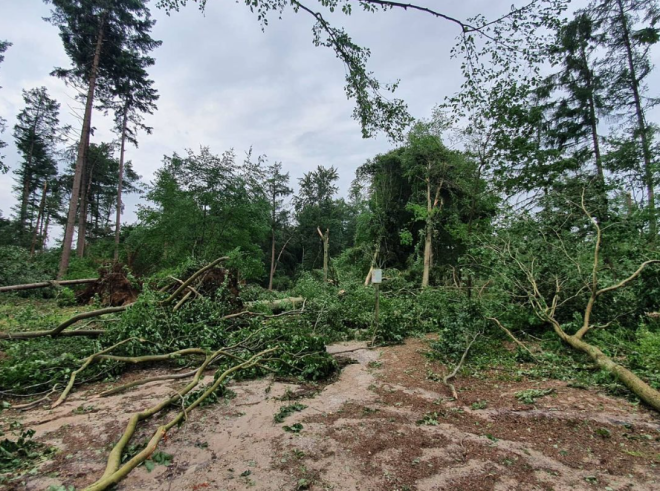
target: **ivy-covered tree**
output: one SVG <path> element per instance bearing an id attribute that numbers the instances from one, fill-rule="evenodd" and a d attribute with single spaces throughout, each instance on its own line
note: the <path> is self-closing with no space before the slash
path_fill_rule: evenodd
<path id="1" fill-rule="evenodd" d="M 429 286 L 433 257 L 433 238 L 437 233 L 437 225 L 441 215 L 445 212 L 445 208 L 456 195 L 463 192 L 461 178 L 462 169 L 460 168 L 464 163 L 463 156 L 459 153 L 448 149 L 442 142 L 437 126 L 432 123 L 417 123 L 410 132 L 402 158 L 404 175 L 410 180 L 412 191 L 411 198 L 407 206 L 413 212 L 414 220 L 424 221 L 423 238 L 423 269 L 421 287 Z M 404 240 L 413 241 L 412 234 L 406 232 L 403 236 Z"/>
<path id="2" fill-rule="evenodd" d="M 80 86 L 85 92 L 84 102 L 85 106 L 77 154 L 71 198 L 65 229 L 59 272 L 60 277 L 64 275 L 68 268 L 86 156 L 91 134 L 91 118 L 96 96 L 102 101 L 109 101 L 112 97 L 113 82 L 117 80 L 121 57 L 126 51 L 146 54 L 158 44 L 149 34 L 155 21 L 151 19 L 145 0 L 45 0 L 53 6 L 49 21 L 59 28 L 64 48 L 73 65 L 67 69 L 57 68 L 53 73 L 69 82 Z"/>

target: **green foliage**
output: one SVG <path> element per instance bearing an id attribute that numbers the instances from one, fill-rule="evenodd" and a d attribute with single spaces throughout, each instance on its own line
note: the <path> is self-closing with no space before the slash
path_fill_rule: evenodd
<path id="1" fill-rule="evenodd" d="M 145 460 L 143 463 L 148 472 L 151 472 L 155 467 L 157 465 L 169 466 L 171 463 L 174 457 L 173 455 L 160 451 L 157 451 L 152 454 L 150 459 Z"/>
<path id="2" fill-rule="evenodd" d="M 42 444 L 31 439 L 36 432 L 31 429 L 25 430 L 19 425 L 14 431 L 18 437 L 14 440 L 7 438 L 0 440 L 0 475 L 13 472 L 24 470 L 39 460 L 53 453 L 54 449 L 49 448 Z M 0 437 L 4 435 L 0 431 Z M 3 478 L 0 476 L 0 484 Z"/>
<path id="3" fill-rule="evenodd" d="M 554 393 L 556 389 L 529 389 L 521 391 L 515 393 L 515 397 L 521 402 L 525 404 L 535 404 L 536 400 L 540 398 Z"/>
<path id="4" fill-rule="evenodd" d="M 418 425 L 435 426 L 439 425 L 439 421 L 438 421 L 441 416 L 436 412 L 429 412 L 431 413 L 427 413 L 419 420 L 417 422 Z"/>
<path id="5" fill-rule="evenodd" d="M 642 325 L 636 335 L 636 340 L 631 356 L 631 363 L 633 367 L 648 372 L 653 375 L 654 380 L 660 380 L 660 331 L 651 331 L 646 325 Z"/>
<path id="6" fill-rule="evenodd" d="M 295 403 L 293 404 L 287 405 L 280 407 L 279 411 L 275 415 L 273 420 L 277 423 L 281 423 L 289 416 L 295 412 L 303 411 L 307 406 L 300 403 Z"/>
<path id="7" fill-rule="evenodd" d="M 52 279 L 50 272 L 42 270 L 39 266 L 32 262 L 29 255 L 29 251 L 21 247 L 15 246 L 0 246 L 0 286 L 20 284 L 38 282 Z"/>
<path id="8" fill-rule="evenodd" d="M 297 434 L 301 432 L 304 426 L 300 423 L 296 423 L 290 426 L 286 425 L 282 427 L 284 431 L 291 433 Z"/>

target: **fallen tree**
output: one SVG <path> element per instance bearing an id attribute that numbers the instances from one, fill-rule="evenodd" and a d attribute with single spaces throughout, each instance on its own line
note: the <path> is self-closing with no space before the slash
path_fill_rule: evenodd
<path id="1" fill-rule="evenodd" d="M 0 292 L 9 292 L 52 287 L 57 287 L 92 283 L 96 282 L 98 278 L 90 278 L 86 279 L 64 280 L 53 280 L 42 282 L 26 284 L 3 286 L 0 287 Z"/>
<path id="2" fill-rule="evenodd" d="M 15 340 L 31 339 L 40 337 L 73 336 L 90 336 L 95 337 L 103 334 L 104 330 L 84 330 L 70 331 L 66 332 L 65 329 L 82 320 L 94 318 L 110 314 L 122 313 L 134 304 L 132 302 L 124 305 L 106 307 L 104 308 L 80 313 L 73 316 L 52 329 L 48 330 L 9 332 L 0 332 L 0 339 Z M 192 293 L 198 294 L 192 284 L 204 274 L 213 269 L 217 264 L 228 259 L 226 256 L 219 258 L 196 271 L 185 281 L 174 279 L 181 285 L 161 303 L 164 306 L 172 304 L 184 291 L 189 290 L 174 307 L 176 311 L 190 298 Z M 286 304 L 285 302 L 273 302 L 273 309 Z M 79 282 L 81 281 L 90 282 L 90 280 L 70 280 Z M 94 278 L 91 282 L 98 281 Z M 61 284 L 65 282 L 58 282 Z"/>
<path id="3" fill-rule="evenodd" d="M 51 336 L 51 337 L 62 336 L 97 336 L 103 333 L 103 330 L 84 330 L 64 332 L 65 329 L 81 320 L 99 317 L 104 315 L 123 312 L 131 305 L 124 305 L 126 306 L 111 307 L 80 313 L 63 322 L 54 328 L 49 330 L 14 332 L 0 332 L 0 339 L 15 340 L 28 339 Z"/>
<path id="4" fill-rule="evenodd" d="M 143 378 L 107 388 L 98 395 L 104 397 L 126 392 L 146 384 L 189 379 L 184 386 L 151 407 L 131 415 L 123 434 L 109 454 L 105 472 L 88 490 L 104 490 L 116 484 L 151 455 L 168 431 L 185 422 L 190 412 L 213 397 L 236 374 L 244 372 L 251 377 L 270 374 L 286 377 L 297 376 L 311 381 L 329 376 L 338 365 L 326 351 L 324 339 L 304 326 L 305 320 L 290 322 L 291 316 L 301 316 L 305 311 L 305 300 L 300 297 L 251 303 L 259 309 L 232 311 L 243 304 L 231 295 L 211 298 L 198 289 L 207 274 L 213 275 L 214 280 L 228 277 L 214 269 L 224 256 L 195 271 L 185 280 L 173 279 L 174 283 L 158 292 L 147 289 L 134 304 L 80 313 L 52 329 L 0 334 L 3 340 L 25 339 L 27 343 L 34 342 L 36 347 L 43 346 L 36 338 L 50 336 L 55 344 L 59 338 L 82 334 L 102 335 L 99 340 L 87 342 L 85 356 L 72 360 L 77 365 L 57 366 L 61 376 L 43 382 L 26 384 L 26 389 L 48 385 L 52 389 L 34 394 L 35 401 L 14 406 L 15 410 L 28 410 L 39 405 L 53 409 L 64 404 L 76 387 L 108 375 L 119 376 L 127 365 L 154 366 L 173 372 Z M 126 460 L 125 452 L 134 434 L 142 422 L 160 413 L 167 417 L 165 413 L 174 408 L 181 408 L 154 432 L 146 447 L 136 455 Z M 68 327 L 83 319 L 92 319 L 111 313 L 121 314 L 104 330 L 81 329 L 77 331 L 66 331 Z M 215 372 L 213 382 L 204 387 L 201 382 L 212 368 Z M 30 377 L 30 371 L 18 370 L 21 375 Z M 72 359 L 64 343 L 66 360 Z M 206 286 L 217 290 L 216 282 Z M 11 385 L 21 393 L 24 388 Z"/>
<path id="5" fill-rule="evenodd" d="M 569 292 L 564 291 L 566 286 L 575 283 L 570 278 L 557 276 L 552 277 L 553 288 L 549 290 L 541 285 L 539 268 L 535 257 L 528 261 L 522 252 L 507 242 L 500 246 L 487 247 L 499 256 L 501 263 L 509 265 L 523 275 L 518 277 L 506 268 L 499 271 L 506 281 L 515 287 L 516 292 L 510 292 L 513 297 L 523 295 L 538 318 L 551 326 L 559 338 L 573 348 L 588 355 L 597 366 L 611 374 L 649 406 L 660 412 L 660 393 L 631 371 L 613 360 L 597 347 L 584 341 L 585 335 L 595 329 L 604 329 L 610 326 L 616 319 L 598 324 L 593 323 L 594 309 L 599 299 L 624 288 L 637 279 L 647 267 L 660 263 L 658 259 L 650 259 L 641 263 L 636 270 L 623 279 L 603 288 L 600 277 L 602 236 L 602 228 L 587 209 L 583 193 L 579 207 L 595 231 L 595 235 L 590 270 L 583 274 L 583 268 L 578 258 L 571 255 L 561 237 L 557 234 L 558 242 L 556 246 L 568 260 L 574 273 L 581 278 L 581 286 Z M 587 300 L 583 310 L 581 324 L 575 333 L 571 334 L 560 320 L 559 311 L 566 304 L 577 301 L 586 296 Z M 505 328 L 497 318 L 492 318 L 500 327 Z"/>

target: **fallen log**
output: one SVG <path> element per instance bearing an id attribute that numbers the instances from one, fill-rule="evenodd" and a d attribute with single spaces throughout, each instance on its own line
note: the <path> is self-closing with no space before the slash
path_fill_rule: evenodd
<path id="1" fill-rule="evenodd" d="M 42 282 L 16 285 L 4 286 L 0 287 L 0 292 L 6 292 L 17 291 L 50 287 L 55 287 L 82 284 L 92 283 L 97 281 L 97 278 L 90 278 L 86 279 L 66 280 L 53 280 Z"/>
<path id="2" fill-rule="evenodd" d="M 295 307 L 299 304 L 304 303 L 305 299 L 302 297 L 290 297 L 286 298 L 273 300 L 262 300 L 251 302 L 246 303 L 246 307 L 251 307 L 264 306 L 269 308 L 274 311 L 281 310 L 291 306 Z"/>
<path id="3" fill-rule="evenodd" d="M 121 462 L 124 449 L 134 434 L 139 422 L 149 418 L 169 406 L 177 402 L 182 401 L 184 396 L 197 386 L 204 371 L 210 362 L 218 356 L 223 354 L 223 350 L 219 350 L 207 357 L 205 361 L 198 369 L 193 380 L 174 396 L 168 398 L 155 405 L 131 416 L 124 433 L 110 453 L 105 472 L 100 479 L 85 489 L 85 491 L 102 491 L 119 482 L 135 468 L 151 456 L 168 431 L 176 425 L 181 423 L 187 419 L 188 413 L 201 404 L 207 397 L 218 389 L 230 375 L 239 370 L 249 368 L 258 364 L 261 358 L 280 348 L 276 347 L 257 353 L 249 359 L 226 370 L 217 376 L 213 384 L 209 387 L 193 402 L 182 410 L 171 420 L 166 424 L 159 426 L 153 434 L 146 447 L 136 455 L 122 465 Z"/>
<path id="4" fill-rule="evenodd" d="M 6 332 L 0 332 L 0 339 L 5 339 L 16 340 L 27 339 L 50 336 L 52 337 L 61 336 L 85 336 L 83 335 L 97 336 L 103 333 L 103 331 L 93 330 L 85 330 L 71 331 L 63 333 L 66 328 L 81 320 L 97 317 L 108 314 L 122 312 L 126 310 L 131 304 L 123 306 L 115 307 L 109 307 L 102 309 L 80 313 L 63 322 L 53 329 L 44 331 Z"/>

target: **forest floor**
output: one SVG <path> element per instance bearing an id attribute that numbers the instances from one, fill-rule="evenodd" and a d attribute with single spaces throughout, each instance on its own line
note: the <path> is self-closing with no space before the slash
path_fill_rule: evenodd
<path id="1" fill-rule="evenodd" d="M 150 470 L 140 466 L 118 485 L 117 490 L 282 490 L 321 489 L 377 491 L 390 490 L 660 490 L 660 418 L 656 414 L 630 402 L 554 380 L 540 381 L 514 376 L 509 369 L 492 369 L 477 376 L 460 376 L 454 381 L 460 399 L 454 402 L 442 380 L 443 366 L 425 356 L 428 340 L 411 338 L 405 344 L 373 350 L 360 349 L 335 355 L 352 359 L 335 380 L 320 387 L 264 379 L 231 384 L 236 396 L 195 411 L 181 428 L 173 429 L 158 450 L 173 456 Z M 152 404 L 183 384 L 175 381 L 150 383 L 126 394 L 100 398 L 94 395 L 114 384 L 97 383 L 73 392 L 65 404 L 53 410 L 37 409 L 22 413 L 10 410 L 0 413 L 3 430 L 14 420 L 36 431 L 35 439 L 58 448 L 57 453 L 38 468 L 9 484 L 7 489 L 43 490 L 52 485 L 66 484 L 81 489 L 101 476 L 109 449 L 119 437 L 130 414 Z M 553 389 L 552 393 L 529 404 L 521 403 L 515 394 L 530 389 Z M 282 406 L 297 403 L 307 406 L 277 424 L 273 419 Z M 158 373 L 159 369 L 129 371 L 115 384 Z M 358 343 L 341 343 L 327 348 L 334 353 L 364 346 Z M 145 440 L 161 419 L 157 418 L 133 440 Z M 283 430 L 285 424 L 295 432 Z"/>

